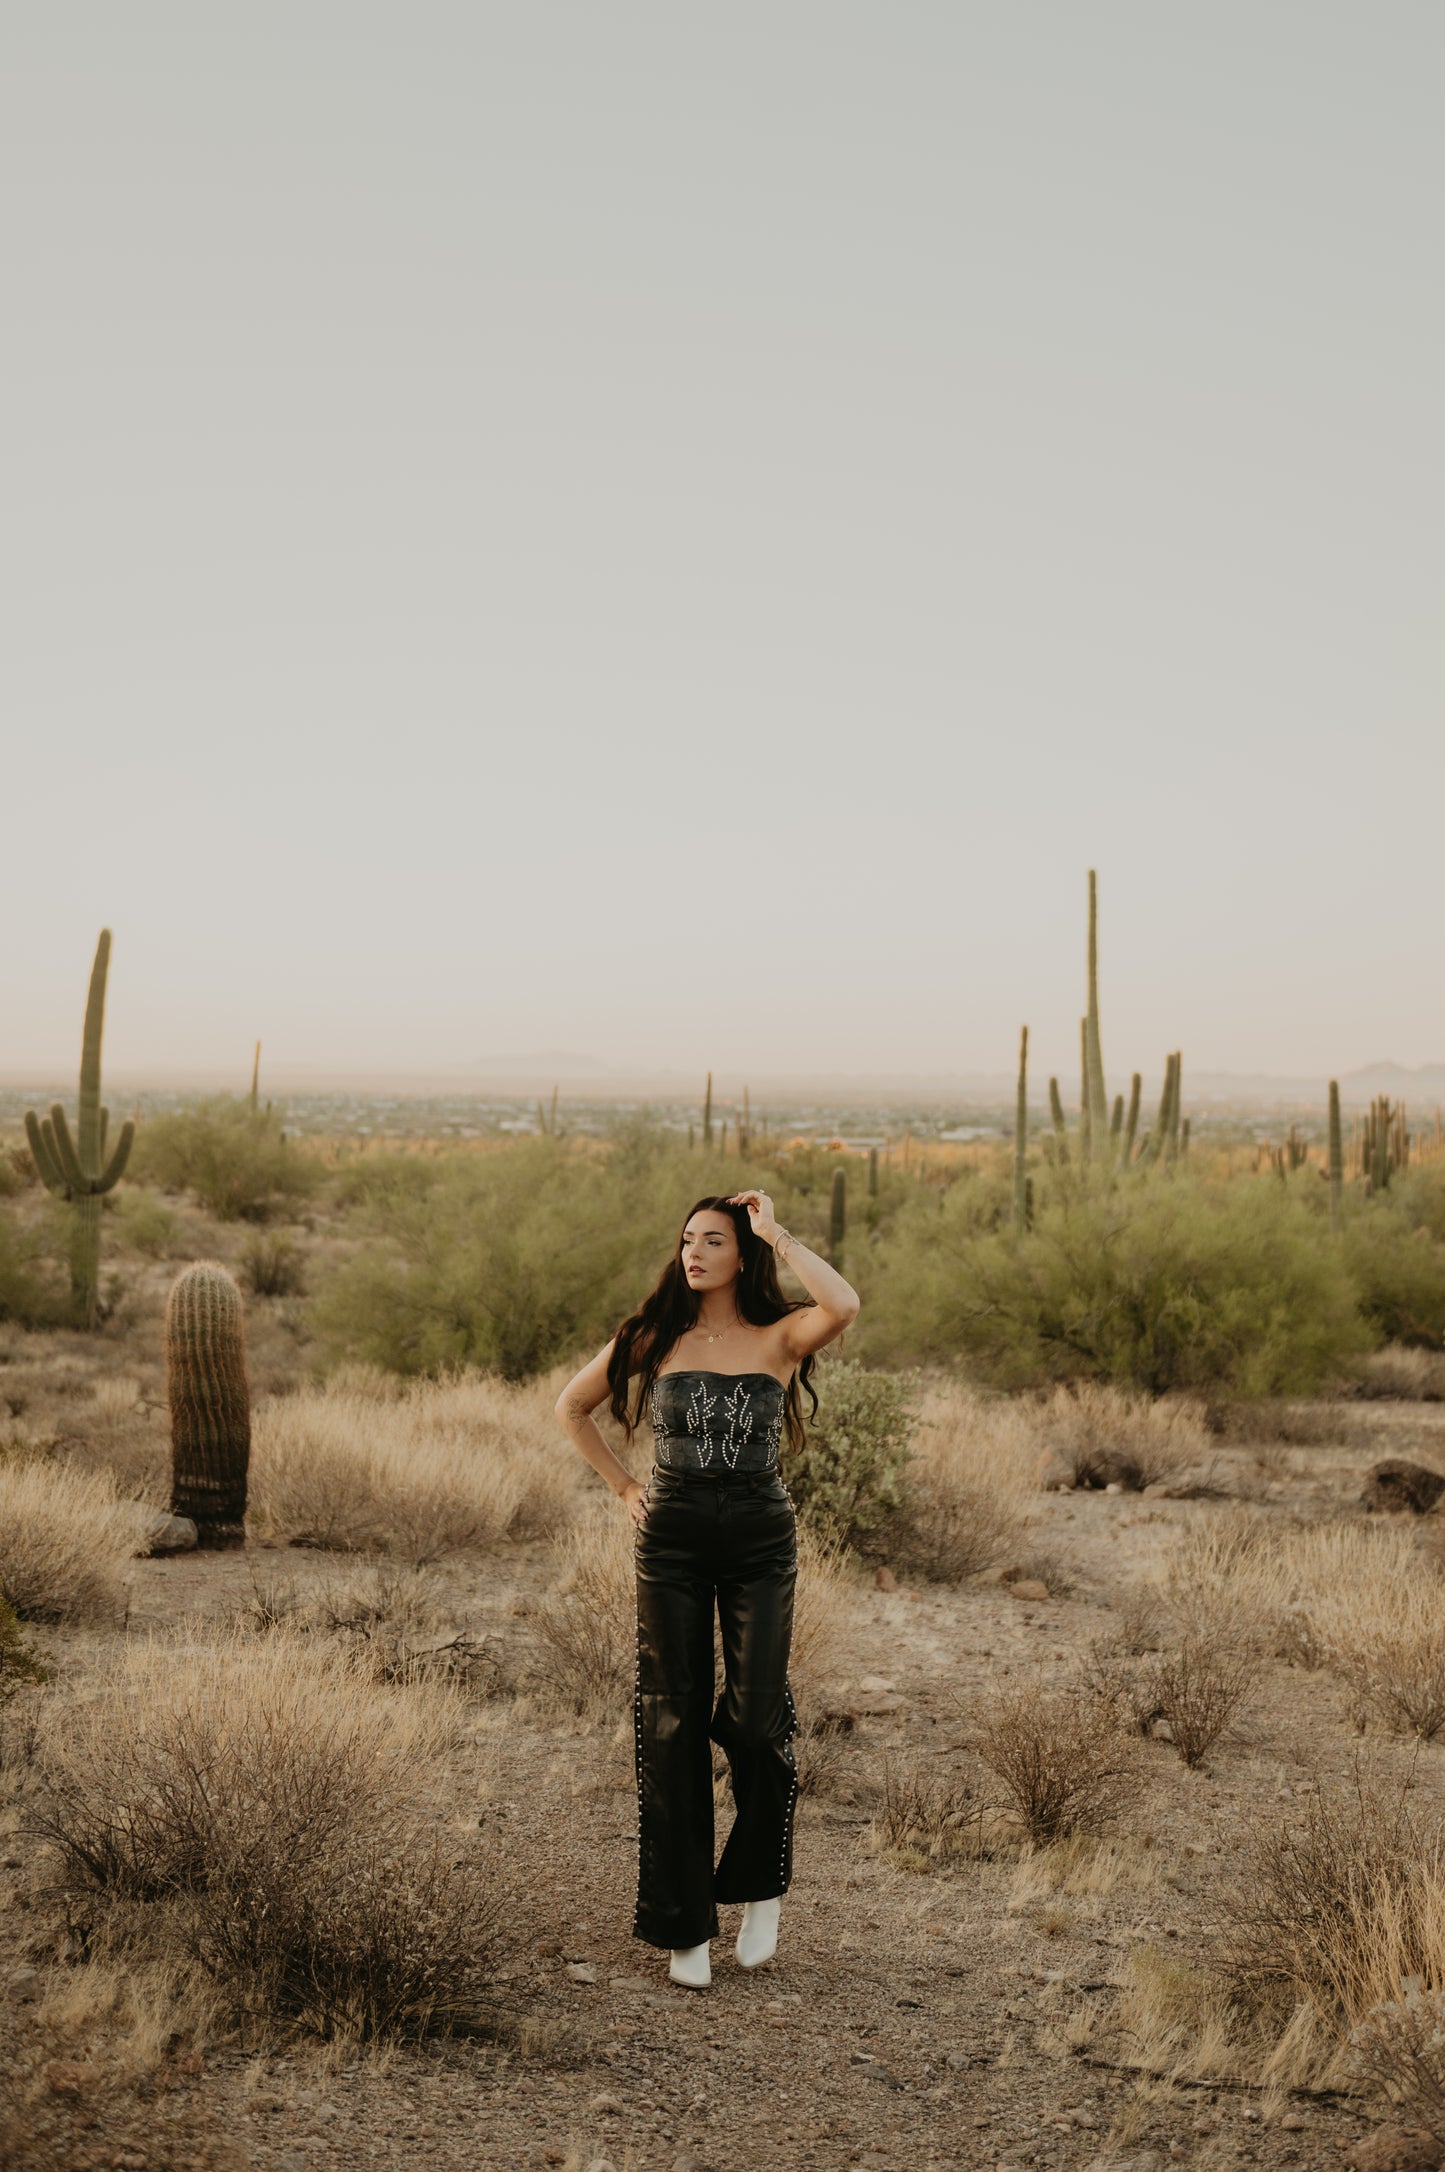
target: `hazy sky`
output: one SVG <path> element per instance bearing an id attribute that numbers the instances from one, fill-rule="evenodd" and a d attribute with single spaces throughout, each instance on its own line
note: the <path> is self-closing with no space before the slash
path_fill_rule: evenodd
<path id="1" fill-rule="evenodd" d="M 95 931 L 116 930 L 107 1058 L 120 1069 L 245 1065 L 258 1034 L 273 1064 L 435 1069 L 546 1047 L 697 1069 L 1006 1070 L 1028 1020 L 1041 1070 L 1075 1063 L 1086 868 L 1101 870 L 1108 1064 L 1301 1071 L 1445 1059 L 1441 828 L 1445 804 L 1445 13 L 1436 0 L 897 0 L 213 3 L 8 7 L 0 84 L 0 720 L 0 1069 L 73 1064 Z"/>

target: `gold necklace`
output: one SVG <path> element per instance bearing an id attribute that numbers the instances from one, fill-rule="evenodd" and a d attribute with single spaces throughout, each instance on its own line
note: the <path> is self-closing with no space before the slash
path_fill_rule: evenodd
<path id="1" fill-rule="evenodd" d="M 707 1333 L 705 1337 L 706 1341 L 710 1345 L 723 1338 L 727 1333 L 731 1332 L 733 1327 L 742 1323 L 735 1321 L 716 1333 Z"/>

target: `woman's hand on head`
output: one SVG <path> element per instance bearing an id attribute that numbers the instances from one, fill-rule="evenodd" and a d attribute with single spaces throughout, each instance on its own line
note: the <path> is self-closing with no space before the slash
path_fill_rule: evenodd
<path id="1" fill-rule="evenodd" d="M 625 1504 L 635 1528 L 640 1530 L 645 1522 L 648 1511 L 648 1505 L 646 1487 L 634 1478 L 622 1490 L 621 1497 Z"/>
<path id="2" fill-rule="evenodd" d="M 756 1188 L 748 1188 L 730 1196 L 728 1204 L 737 1204 L 746 1208 L 753 1234 L 771 1246 L 779 1232 L 779 1225 L 775 1217 L 772 1200 L 766 1192 Z"/>

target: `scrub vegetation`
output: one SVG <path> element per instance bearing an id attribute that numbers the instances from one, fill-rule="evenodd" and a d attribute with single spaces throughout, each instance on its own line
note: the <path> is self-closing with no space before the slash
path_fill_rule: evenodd
<path id="1" fill-rule="evenodd" d="M 1032 1126 L 1022 1037 L 1018 1118 L 1008 1138 L 863 1149 L 777 1136 L 709 1100 L 699 1138 L 642 1117 L 584 1137 L 544 1104 L 532 1136 L 382 1147 L 294 1138 L 256 1091 L 140 1123 L 122 1169 L 89 1102 L 80 1213 L 62 1125 L 0 1151 L 0 2147 L 23 2172 L 98 2165 L 247 2172 L 293 2134 L 318 2163 L 476 2163 L 479 2134 L 500 2163 L 847 2162 L 886 2131 L 890 2163 L 993 2163 L 1009 2137 L 1057 2165 L 1250 2156 L 1323 2167 L 1384 2117 L 1445 2137 L 1445 1524 L 1445 1157 L 1382 1104 L 1348 1136 L 1333 1093 L 1326 1141 L 1240 1151 L 1191 1132 L 1182 1057 L 1169 1054 L 1158 1097 L 1105 1097 L 1094 911 L 1079 1104 Z M 655 1278 L 691 1199 L 762 1180 L 794 1233 L 845 1263 L 864 1300 L 859 1324 L 818 1365 L 819 1413 L 783 1471 L 798 1510 L 796 1865 L 778 1963 L 758 1982 L 719 1962 L 710 2000 L 668 1999 L 656 1958 L 630 1943 L 635 1622 L 630 1522 L 555 1427 L 557 1387 Z M 244 1311 L 250 1453 L 225 1468 L 248 1492 L 229 1547 L 167 1555 L 174 1488 L 164 1318 L 190 1261 Z M 705 2085 L 721 2045 L 748 2043 L 762 2086 L 743 2099 Z M 602 1417 L 603 1431 L 640 1476 L 649 1448 Z"/>

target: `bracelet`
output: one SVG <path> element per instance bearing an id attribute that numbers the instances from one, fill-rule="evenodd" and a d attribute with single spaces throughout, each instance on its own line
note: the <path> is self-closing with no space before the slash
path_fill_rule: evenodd
<path id="1" fill-rule="evenodd" d="M 785 1259 L 786 1255 L 782 1249 L 785 1244 L 790 1244 L 794 1241 L 791 1232 L 785 1228 L 780 1228 L 773 1242 L 774 1257 L 780 1259 Z"/>

